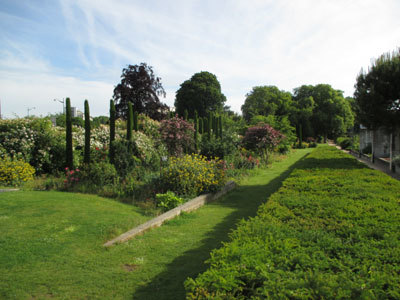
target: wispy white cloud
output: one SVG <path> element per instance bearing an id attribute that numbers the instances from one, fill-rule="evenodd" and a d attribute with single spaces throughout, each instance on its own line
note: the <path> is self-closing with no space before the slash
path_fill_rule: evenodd
<path id="1" fill-rule="evenodd" d="M 57 90 L 64 85 L 71 90 L 61 89 L 66 96 L 77 90 L 77 99 L 86 93 L 103 99 L 104 105 L 112 95 L 112 87 L 118 83 L 122 68 L 129 64 L 147 62 L 163 80 L 167 93 L 166 104 L 173 105 L 176 90 L 182 82 L 201 70 L 209 71 L 216 74 L 228 99 L 228 104 L 238 112 L 247 94 L 254 85 L 274 85 L 289 91 L 303 84 L 329 83 L 335 88 L 345 91 L 346 95 L 351 95 L 356 76 L 361 68 L 368 66 L 371 58 L 400 46 L 400 19 L 395 15 L 400 9 L 400 3 L 395 0 L 366 0 L 346 1 L 313 0 L 247 1 L 234 0 L 228 1 L 156 1 L 60 0 L 60 12 L 66 27 L 68 37 L 76 48 L 60 49 L 60 56 L 67 51 L 76 51 L 76 63 L 67 71 L 54 67 L 53 62 L 34 51 L 28 56 L 26 51 L 17 51 L 0 64 L 0 88 L 7 84 L 10 95 L 18 92 L 11 90 L 12 82 L 4 80 L 4 72 L 12 69 L 15 74 L 19 74 L 17 64 L 30 58 L 32 65 L 36 63 L 38 72 L 30 72 L 34 83 L 42 87 L 40 80 L 44 80 L 46 85 L 55 84 Z M 108 108 L 104 106 L 99 113 L 106 114 Z"/>

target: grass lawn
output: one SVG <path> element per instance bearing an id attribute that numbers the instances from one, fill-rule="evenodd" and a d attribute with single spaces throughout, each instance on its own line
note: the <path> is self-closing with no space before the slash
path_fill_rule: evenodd
<path id="1" fill-rule="evenodd" d="M 206 206 L 192 213 L 183 215 L 161 227 L 150 231 L 126 243 L 106 249 L 101 246 L 104 242 L 131 228 L 150 219 L 138 208 L 96 196 L 57 192 L 29 192 L 25 191 L 0 193 L 0 298 L 13 299 L 44 299 L 48 298 L 69 299 L 95 298 L 108 299 L 183 299 L 185 294 L 182 282 L 188 277 L 194 277 L 206 269 L 204 262 L 209 256 L 211 250 L 221 246 L 221 241 L 228 241 L 228 234 L 240 219 L 256 215 L 257 207 L 281 186 L 281 182 L 287 177 L 300 159 L 310 152 L 310 149 L 303 149 L 291 154 L 288 159 L 275 163 L 268 169 L 256 171 L 254 176 L 243 179 L 239 187 L 219 201 Z"/>

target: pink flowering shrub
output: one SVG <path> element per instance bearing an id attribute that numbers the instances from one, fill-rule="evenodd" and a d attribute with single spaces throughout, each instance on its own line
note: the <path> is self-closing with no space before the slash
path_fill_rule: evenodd
<path id="1" fill-rule="evenodd" d="M 266 123 L 265 125 L 251 127 L 247 129 L 246 133 L 242 141 L 246 149 L 255 151 L 259 153 L 266 153 L 275 149 L 279 144 L 285 137 L 285 136 Z"/>
<path id="2" fill-rule="evenodd" d="M 77 184 L 80 180 L 80 171 L 77 167 L 77 169 L 69 169 L 67 166 L 65 169 L 65 173 L 64 186 L 66 189 L 70 188 Z"/>
<path id="3" fill-rule="evenodd" d="M 194 128 L 192 124 L 177 116 L 173 117 L 174 118 L 164 120 L 161 122 L 160 131 L 162 141 L 166 144 L 169 153 L 174 156 L 181 156 L 185 152 L 192 152 L 194 143 L 193 136 Z"/>

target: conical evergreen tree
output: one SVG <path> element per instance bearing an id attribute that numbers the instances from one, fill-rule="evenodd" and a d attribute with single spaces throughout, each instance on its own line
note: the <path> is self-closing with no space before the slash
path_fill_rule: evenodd
<path id="1" fill-rule="evenodd" d="M 85 139 L 84 158 L 84 163 L 89 164 L 90 162 L 90 141 L 91 135 L 90 116 L 88 100 L 85 100 L 84 104 L 85 128 Z"/>
<path id="2" fill-rule="evenodd" d="M 66 165 L 67 167 L 72 169 L 73 167 L 73 154 L 72 135 L 72 122 L 71 109 L 71 105 L 70 98 L 66 98 Z"/>

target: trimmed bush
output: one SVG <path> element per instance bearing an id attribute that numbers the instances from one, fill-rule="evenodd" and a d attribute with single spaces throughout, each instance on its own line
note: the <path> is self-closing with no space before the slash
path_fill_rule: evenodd
<path id="1" fill-rule="evenodd" d="M 168 166 L 162 169 L 161 178 L 160 178 L 164 191 L 172 191 L 179 195 L 195 196 L 201 193 L 214 192 L 216 191 L 225 184 L 226 180 L 223 161 L 216 159 L 212 160 L 208 160 L 204 157 L 196 154 L 188 155 L 178 158 L 171 157 Z"/>
<path id="2" fill-rule="evenodd" d="M 212 252 L 209 260 L 210 268 L 195 279 L 188 279 L 185 283 L 188 299 L 400 299 L 400 242 L 399 238 L 400 214 L 399 206 L 400 182 L 378 171 L 369 169 L 351 156 L 331 147 L 319 147 L 303 160 L 284 182 L 281 188 L 268 199 L 259 209 L 257 216 L 247 221 L 242 221 L 230 237 L 231 241 L 219 249 Z"/>
<path id="3" fill-rule="evenodd" d="M 27 181 L 32 180 L 35 172 L 34 168 L 30 165 L 21 160 L 12 160 L 7 157 L 3 157 L 5 158 L 0 158 L 0 184 L 5 185 L 16 186 L 22 183 Z"/>

